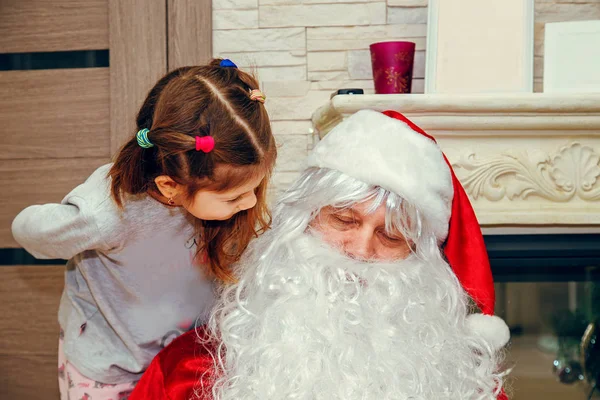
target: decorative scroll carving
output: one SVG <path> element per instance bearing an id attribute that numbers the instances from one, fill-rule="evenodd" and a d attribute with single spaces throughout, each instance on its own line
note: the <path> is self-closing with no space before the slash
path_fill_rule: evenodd
<path id="1" fill-rule="evenodd" d="M 474 152 L 467 153 L 457 161 L 453 165 L 467 193 L 475 199 L 482 196 L 491 201 L 498 201 L 505 197 L 511 200 L 518 198 L 525 199 L 529 196 L 537 196 L 556 202 L 566 202 L 576 196 L 585 201 L 595 201 L 600 199 L 600 155 L 591 147 L 582 145 L 577 142 L 572 142 L 560 148 L 555 154 L 548 154 L 541 151 L 511 150 L 492 157 L 478 158 Z"/>

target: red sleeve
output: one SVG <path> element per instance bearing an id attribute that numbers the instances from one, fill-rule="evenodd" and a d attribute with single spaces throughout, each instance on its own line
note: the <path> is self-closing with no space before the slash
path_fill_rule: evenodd
<path id="1" fill-rule="evenodd" d="M 187 332 L 176 339 L 156 356 L 138 383 L 128 400 L 172 400 L 207 399 L 209 397 L 197 397 L 195 391 L 201 389 L 201 377 L 204 382 L 210 381 L 213 365 L 213 358 L 203 344 L 199 343 L 198 336 L 204 335 L 204 329 L 198 329 Z"/>

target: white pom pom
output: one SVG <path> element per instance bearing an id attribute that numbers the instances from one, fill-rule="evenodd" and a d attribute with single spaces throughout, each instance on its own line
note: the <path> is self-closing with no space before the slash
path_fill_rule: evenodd
<path id="1" fill-rule="evenodd" d="M 484 338 L 494 350 L 498 350 L 507 344 L 510 338 L 510 332 L 508 327 L 504 320 L 496 316 L 476 313 L 478 314 L 472 314 L 467 317 L 466 324 L 468 329 Z"/>

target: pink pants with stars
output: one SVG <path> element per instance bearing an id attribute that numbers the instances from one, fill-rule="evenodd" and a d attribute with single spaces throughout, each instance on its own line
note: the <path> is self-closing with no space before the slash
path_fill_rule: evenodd
<path id="1" fill-rule="evenodd" d="M 105 384 L 95 381 L 84 376 L 71 364 L 67 361 L 63 349 L 62 332 L 59 340 L 58 359 L 58 376 L 60 395 L 61 400 L 127 400 L 137 382 L 131 382 L 120 384 Z"/>

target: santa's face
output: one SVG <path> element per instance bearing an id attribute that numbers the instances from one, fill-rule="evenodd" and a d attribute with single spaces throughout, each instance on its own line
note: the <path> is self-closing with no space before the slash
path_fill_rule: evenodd
<path id="1" fill-rule="evenodd" d="M 390 232 L 386 230 L 385 217 L 386 210 L 384 203 L 373 212 L 370 212 L 371 201 L 357 204 L 350 208 L 336 208 L 331 206 L 323 208 L 310 225 L 313 230 L 319 233 L 323 240 L 331 246 L 338 249 L 348 256 L 355 259 L 364 260 L 392 261 L 404 259 L 411 253 L 411 246 L 399 231 Z"/>

